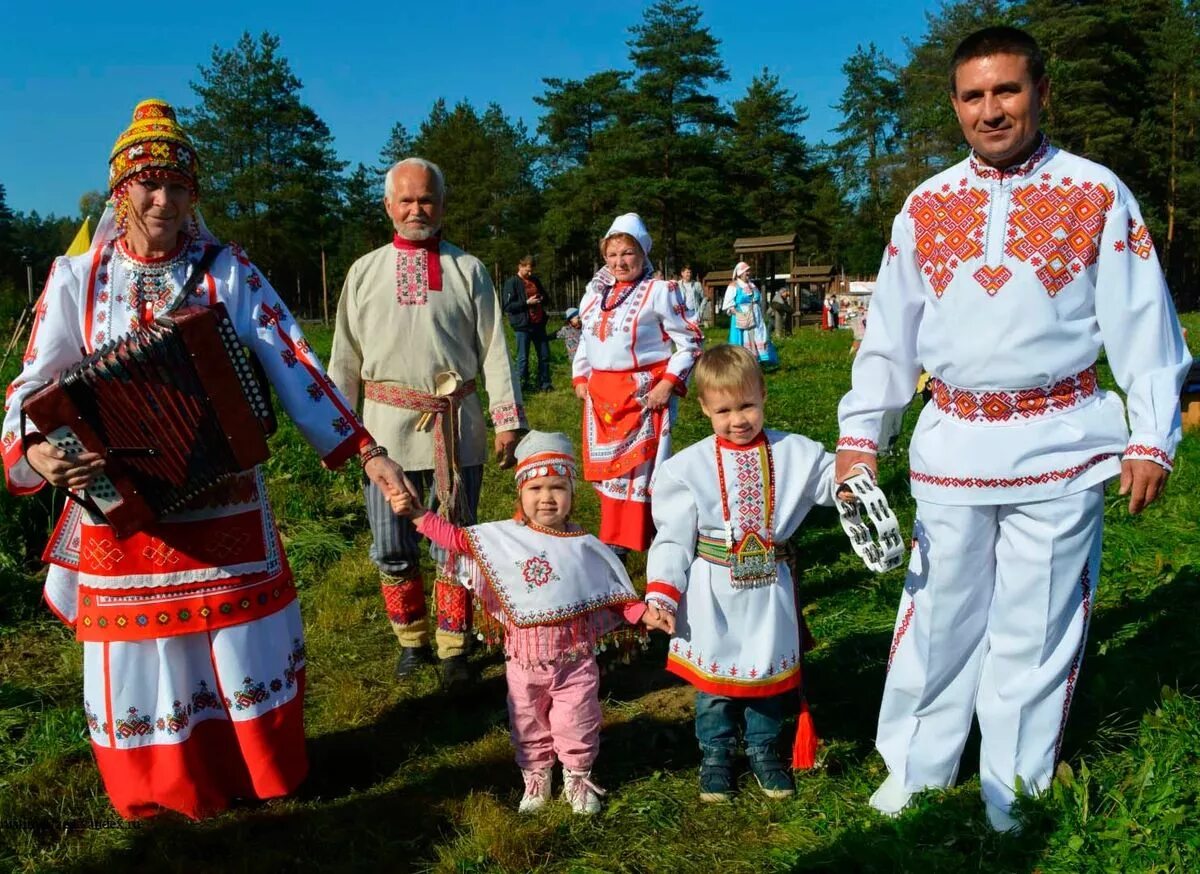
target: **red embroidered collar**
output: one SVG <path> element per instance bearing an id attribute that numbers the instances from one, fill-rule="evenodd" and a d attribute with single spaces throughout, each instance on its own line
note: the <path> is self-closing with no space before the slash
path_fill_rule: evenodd
<path id="1" fill-rule="evenodd" d="M 716 443 L 719 448 L 734 451 L 742 451 L 755 449 L 767 442 L 767 438 L 765 430 L 761 430 L 752 441 L 746 444 L 739 444 L 716 435 Z"/>
<path id="2" fill-rule="evenodd" d="M 1045 157 L 1050 147 L 1050 140 L 1043 134 L 1039 133 L 1039 142 L 1030 157 L 1022 163 L 1002 170 L 988 166 L 977 159 L 973 150 L 970 156 L 969 163 L 972 170 L 978 177 L 985 179 L 1000 179 L 1025 176 L 1030 174 Z"/>
<path id="3" fill-rule="evenodd" d="M 428 254 L 426 259 L 427 269 L 427 286 L 429 290 L 436 291 L 442 290 L 442 278 L 439 253 L 441 240 L 439 233 L 424 240 L 409 240 L 396 233 L 393 238 L 393 245 L 396 249 L 409 252 L 424 251 Z"/>

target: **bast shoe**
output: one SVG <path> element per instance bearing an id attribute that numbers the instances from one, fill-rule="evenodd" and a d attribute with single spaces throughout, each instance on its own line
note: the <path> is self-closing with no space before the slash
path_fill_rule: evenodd
<path id="1" fill-rule="evenodd" d="M 427 647 L 402 647 L 395 667 L 394 676 L 396 680 L 403 680 L 410 676 L 422 666 L 433 662 L 431 650 Z"/>
<path id="2" fill-rule="evenodd" d="M 551 789 L 552 771 L 550 766 L 540 769 L 521 769 L 524 782 L 524 794 L 519 804 L 518 811 L 524 814 L 536 812 L 544 808 L 551 797 Z"/>
<path id="3" fill-rule="evenodd" d="M 563 767 L 564 781 L 563 798 L 570 803 L 573 813 L 583 815 L 592 815 L 600 811 L 601 807 L 600 797 L 607 793 L 591 780 L 589 771 L 578 771 Z"/>

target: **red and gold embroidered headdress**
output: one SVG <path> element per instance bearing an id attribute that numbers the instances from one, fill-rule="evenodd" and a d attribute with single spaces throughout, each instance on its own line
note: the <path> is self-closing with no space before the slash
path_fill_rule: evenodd
<path id="1" fill-rule="evenodd" d="M 111 194 L 116 195 L 123 184 L 147 171 L 156 171 L 155 175 L 182 177 L 191 186 L 194 199 L 198 191 L 198 161 L 192 142 L 178 122 L 173 107 L 159 99 L 142 100 L 135 108 L 131 124 L 117 139 L 110 156 L 109 187 Z"/>

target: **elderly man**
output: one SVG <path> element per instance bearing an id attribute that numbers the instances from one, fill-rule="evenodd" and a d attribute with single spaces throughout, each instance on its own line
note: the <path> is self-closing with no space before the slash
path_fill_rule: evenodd
<path id="1" fill-rule="evenodd" d="M 909 403 L 922 363 L 931 374 L 932 400 L 922 413 L 910 446 L 911 488 L 918 505 L 913 551 L 891 646 L 876 741 L 890 774 L 870 801 L 881 812 L 896 815 L 919 789 L 952 785 L 974 712 L 981 727 L 980 776 L 988 820 L 997 831 L 1019 827 L 1010 810 L 1017 787 L 1036 794 L 1049 786 L 1080 665 L 1098 580 L 1105 482 L 1118 476 L 1131 513 L 1138 513 L 1162 492 L 1181 433 L 1178 393 L 1190 360 L 1150 238 L 1133 195 L 1110 170 L 1054 147 L 1039 130 L 1039 116 L 1049 91 L 1042 54 L 1032 37 L 1011 27 L 979 30 L 957 46 L 950 68 L 950 99 L 972 154 L 915 189 L 895 220 L 848 393 L 840 403 L 839 482 L 859 463 L 874 469 L 881 418 Z M 1130 434 L 1121 398 L 1098 388 L 1096 362 L 1101 348 L 1128 403 Z"/>
<path id="2" fill-rule="evenodd" d="M 520 430 L 527 428 L 505 341 L 502 315 L 494 288 L 481 261 L 441 239 L 445 186 L 440 168 L 414 156 L 396 164 L 387 173 L 384 203 L 396 230 L 394 241 L 360 258 L 351 266 L 340 298 L 329 375 L 355 405 L 363 397 L 363 420 L 405 470 L 420 496 L 431 489 L 442 512 L 460 524 L 474 524 L 486 451 L 486 426 L 475 382 L 482 371 L 495 432 L 494 450 L 501 467 L 511 467 Z M 379 569 L 384 603 L 401 648 L 396 674 L 404 678 L 429 656 L 425 585 L 419 565 L 418 536 L 410 522 L 392 514 L 386 494 L 370 482 L 363 486 L 373 539 L 370 556 Z M 470 603 L 465 589 L 439 574 L 434 586 L 437 616 L 436 642 L 445 686 L 454 687 L 469 681 L 465 645 L 470 623 Z"/>

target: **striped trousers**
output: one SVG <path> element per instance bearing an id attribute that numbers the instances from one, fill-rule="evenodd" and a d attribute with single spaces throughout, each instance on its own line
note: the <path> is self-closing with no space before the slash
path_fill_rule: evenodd
<path id="1" fill-rule="evenodd" d="M 364 480 L 364 494 L 372 538 L 369 556 L 380 571 L 381 591 L 389 621 L 402 647 L 422 647 L 429 644 L 430 638 L 425 582 L 420 569 L 420 537 L 410 520 L 394 514 L 386 497 L 373 483 Z M 436 632 L 434 636 L 439 657 L 444 659 L 464 653 L 471 622 L 471 603 L 468 590 L 438 573 L 433 586 L 436 609 Z M 474 524 L 482 484 L 483 468 L 479 465 L 461 468 L 461 488 L 465 489 L 469 518 L 454 520 L 461 525 Z M 430 508 L 436 510 L 433 470 L 405 471 L 424 502 L 427 493 L 431 496 Z M 431 548 L 431 554 L 440 566 L 444 557 Z"/>

